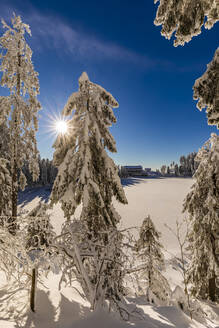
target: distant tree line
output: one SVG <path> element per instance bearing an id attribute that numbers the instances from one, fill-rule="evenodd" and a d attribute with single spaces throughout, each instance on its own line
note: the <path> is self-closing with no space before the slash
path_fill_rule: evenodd
<path id="1" fill-rule="evenodd" d="M 37 180 L 33 182 L 33 179 L 29 169 L 29 163 L 26 161 L 23 166 L 22 171 L 26 178 L 26 186 L 31 187 L 37 186 L 41 186 L 52 185 L 56 177 L 57 173 L 57 168 L 53 165 L 52 160 L 46 159 L 43 158 L 42 160 L 40 156 L 38 158 L 39 172 L 39 176 Z"/>
<path id="2" fill-rule="evenodd" d="M 199 161 L 195 160 L 197 154 L 196 152 L 192 152 L 187 155 L 188 156 L 182 155 L 179 160 L 179 163 L 175 163 L 174 161 L 169 165 L 162 165 L 160 170 L 158 169 L 156 170 L 157 176 L 175 176 L 188 177 L 192 177 L 196 171 L 199 165 Z M 118 166 L 118 173 L 121 179 L 122 178 L 126 178 L 128 177 L 127 172 L 124 168 L 123 166 Z"/>
<path id="3" fill-rule="evenodd" d="M 179 164 L 173 161 L 169 166 L 163 165 L 162 166 L 160 170 L 161 174 L 164 176 L 180 176 L 189 177 L 193 176 L 197 169 L 199 165 L 199 162 L 195 160 L 197 153 L 195 152 L 191 152 L 193 153 L 190 153 L 186 156 L 184 155 L 180 157 Z"/>

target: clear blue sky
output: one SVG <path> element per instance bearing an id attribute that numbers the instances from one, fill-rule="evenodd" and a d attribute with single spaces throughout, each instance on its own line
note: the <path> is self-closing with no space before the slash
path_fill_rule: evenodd
<path id="1" fill-rule="evenodd" d="M 183 47 L 174 48 L 173 43 L 160 35 L 160 28 L 153 24 L 156 8 L 152 0 L 118 0 L 50 1 L 0 0 L 0 16 L 8 21 L 13 11 L 21 16 L 23 21 L 31 25 L 32 37 L 28 41 L 33 51 L 33 61 L 35 68 L 39 73 L 40 87 L 40 100 L 43 108 L 40 114 L 39 131 L 37 135 L 38 147 L 42 157 L 52 158 L 53 151 L 52 146 L 54 139 L 48 132 L 49 115 L 60 113 L 70 94 L 78 88 L 78 78 L 84 70 L 88 73 L 90 80 L 101 85 L 115 97 L 121 106 L 114 111 L 117 117 L 117 124 L 110 129 L 117 143 L 118 153 L 112 156 L 118 165 L 132 165 L 141 164 L 145 167 L 159 168 L 163 164 L 168 164 L 172 161 L 177 161 L 181 155 L 197 150 L 209 137 L 211 132 L 216 132 L 216 128 L 207 126 L 206 114 L 198 112 L 195 102 L 192 98 L 192 87 L 195 80 L 202 75 L 218 46 L 219 22 L 210 30 L 203 30 L 202 34 L 195 38 Z M 0 95 L 5 93 L 0 89 Z"/>

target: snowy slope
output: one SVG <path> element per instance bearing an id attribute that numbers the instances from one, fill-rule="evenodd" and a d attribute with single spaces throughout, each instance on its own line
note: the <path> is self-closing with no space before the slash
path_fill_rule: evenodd
<path id="1" fill-rule="evenodd" d="M 73 288 L 62 286 L 61 290 L 58 290 L 59 274 L 50 273 L 48 278 L 38 283 L 38 288 L 36 304 L 36 311 L 35 315 L 21 305 L 25 303 L 27 295 L 23 292 L 17 292 L 15 304 L 8 300 L 4 285 L 5 283 L 3 275 L 0 278 L 2 288 L 0 291 L 0 328 L 16 328 L 20 327 L 29 328 L 100 328 L 105 327 L 126 328 L 130 327 L 143 328 L 169 328 L 173 327 L 178 328 L 202 328 L 206 327 L 211 328 L 219 328 L 219 308 L 208 303 L 202 303 L 202 308 L 208 315 L 208 319 L 200 319 L 199 322 L 190 320 L 177 306 L 157 306 L 147 303 L 144 297 L 133 297 L 128 298 L 129 305 L 131 310 L 136 305 L 139 313 L 132 317 L 129 322 L 122 322 L 119 318 L 104 312 L 104 311 L 92 313 L 89 308 L 89 305 L 78 292 L 82 292 L 80 287 L 76 282 Z M 129 204 L 127 205 L 120 205 L 115 200 L 114 204 L 121 216 L 121 227 L 140 226 L 147 214 L 150 214 L 152 219 L 158 230 L 162 232 L 162 241 L 167 251 L 165 254 L 168 266 L 165 274 L 173 289 L 177 284 L 181 284 L 181 277 L 177 268 L 177 264 L 168 252 L 178 253 L 178 246 L 173 234 L 164 226 L 164 222 L 174 229 L 176 219 L 180 220 L 184 217 L 181 213 L 182 203 L 192 184 L 192 179 L 169 178 L 165 179 L 149 179 L 131 178 L 123 181 L 124 188 Z M 48 200 L 49 191 L 39 187 L 37 195 L 35 190 L 24 192 L 20 197 L 20 209 L 23 211 L 28 211 L 32 209 L 40 199 Z M 59 204 L 52 209 L 52 222 L 57 232 L 60 231 L 61 225 L 64 220 Z M 79 208 L 76 217 L 81 212 Z"/>

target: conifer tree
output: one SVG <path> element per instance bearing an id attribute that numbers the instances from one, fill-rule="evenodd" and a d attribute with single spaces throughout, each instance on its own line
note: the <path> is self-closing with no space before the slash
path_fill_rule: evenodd
<path id="1" fill-rule="evenodd" d="M 65 242 L 70 242 L 69 249 L 73 249 L 75 261 L 83 283 L 85 293 L 94 308 L 101 304 L 107 299 L 115 302 L 119 300 L 119 292 L 121 284 L 121 279 L 120 253 L 119 248 L 121 244 L 121 236 L 115 227 L 121 218 L 112 205 L 112 196 L 125 205 L 127 201 L 118 175 L 118 169 L 107 153 L 105 148 L 112 152 L 116 152 L 115 141 L 108 130 L 112 123 L 117 123 L 112 108 L 119 105 L 111 94 L 98 85 L 91 82 L 85 72 L 79 77 L 79 91 L 70 96 L 63 110 L 63 116 L 75 115 L 68 121 L 68 136 L 59 135 L 55 143 L 54 163 L 58 168 L 58 173 L 52 189 L 51 204 L 60 202 L 65 216 L 68 220 L 64 228 L 66 237 Z M 82 223 L 81 240 L 87 241 L 87 249 L 85 253 L 84 242 L 74 242 L 79 239 L 74 237 L 74 225 L 70 220 L 79 204 L 83 204 L 80 219 Z M 84 253 L 93 254 L 88 259 L 82 258 Z M 118 242 L 112 245 L 111 241 L 117 238 Z M 106 254 L 110 244 L 110 253 Z M 89 269 L 85 267 L 85 262 Z"/>
<path id="2" fill-rule="evenodd" d="M 150 291 L 151 292 L 156 295 L 157 298 L 163 301 L 166 301 L 170 292 L 170 288 L 168 283 L 164 276 L 160 273 L 164 267 L 164 257 L 162 251 L 162 246 L 159 240 L 161 235 L 156 229 L 149 215 L 143 221 L 140 231 L 139 238 L 136 243 L 136 247 L 137 255 L 140 261 L 141 273 L 141 277 L 144 277 L 146 275 L 148 282 L 148 291 L 147 296 L 149 300 Z"/>
<path id="3" fill-rule="evenodd" d="M 31 60 L 32 52 L 25 39 L 25 33 L 31 34 L 29 26 L 23 23 L 20 17 L 14 14 L 11 20 L 11 27 L 3 20 L 3 27 L 6 31 L 0 39 L 1 59 L 0 71 L 2 72 L 1 81 L 1 86 L 9 88 L 10 94 L 8 97 L 0 97 L 1 122 L 3 117 L 6 120 L 9 131 L 9 138 L 8 149 L 10 161 L 10 171 L 12 179 L 11 191 L 12 207 L 11 217 L 15 222 L 17 215 L 17 198 L 19 182 L 18 177 L 20 173 L 23 184 L 25 182 L 22 173 L 20 172 L 25 160 L 28 160 L 30 171 L 35 181 L 38 176 L 38 165 L 37 158 L 38 154 L 35 135 L 38 128 L 37 112 L 40 108 L 40 104 L 36 98 L 39 91 L 38 75 L 35 71 Z"/>
<path id="4" fill-rule="evenodd" d="M 188 212 L 191 223 L 191 226 L 189 239 L 192 258 L 189 271 L 189 280 L 192 285 L 192 295 L 199 296 L 205 299 L 209 298 L 213 301 L 215 301 L 219 291 L 219 283 L 218 279 L 219 275 L 219 136 L 212 134 L 211 137 L 199 151 L 196 159 L 200 161 L 199 166 L 194 176 L 195 182 L 192 187 L 192 191 L 186 197 L 183 210 Z"/>
<path id="5" fill-rule="evenodd" d="M 118 107 L 118 104 L 111 94 L 106 91 L 100 86 L 89 81 L 88 75 L 84 71 L 79 80 L 79 91 L 70 96 L 62 114 L 69 117 L 75 109 L 73 117 L 68 123 L 69 129 L 69 135 L 65 137 L 61 135 L 57 139 L 54 145 L 55 150 L 54 157 L 54 164 L 58 166 L 58 174 L 54 183 L 51 197 L 52 203 L 56 203 L 60 201 L 66 218 L 70 218 L 74 213 L 77 206 L 82 203 L 83 207 L 81 218 L 87 220 L 92 228 L 98 230 L 98 226 L 116 226 L 120 218 L 112 204 L 112 197 L 115 196 L 117 200 L 124 204 L 128 203 L 127 202 L 118 174 L 118 169 L 111 158 L 108 155 L 105 148 L 112 152 L 116 152 L 116 148 L 115 141 L 108 129 L 112 123 L 116 123 L 116 119 L 112 110 L 113 107 Z"/>
<path id="6" fill-rule="evenodd" d="M 170 39 L 174 33 L 176 38 L 174 41 L 174 46 L 183 45 L 191 40 L 193 36 L 200 34 L 202 26 L 204 25 L 206 29 L 211 29 L 215 23 L 219 20 L 219 5 L 217 0 L 154 0 L 155 3 L 160 2 L 157 10 L 156 17 L 154 23 L 156 25 L 162 25 L 161 33 L 165 38 Z"/>

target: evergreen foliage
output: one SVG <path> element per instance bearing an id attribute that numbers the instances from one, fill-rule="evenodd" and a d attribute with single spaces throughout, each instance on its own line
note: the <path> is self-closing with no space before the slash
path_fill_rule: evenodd
<path id="1" fill-rule="evenodd" d="M 204 299 L 210 298 L 214 302 L 216 298 L 216 290 L 218 294 L 219 283 L 218 279 L 219 273 L 219 136 L 212 134 L 211 137 L 199 151 L 197 157 L 200 162 L 199 167 L 194 176 L 195 182 L 192 187 L 192 191 L 186 197 L 183 210 L 188 212 L 191 223 L 189 238 L 191 254 L 192 259 L 191 260 L 189 274 L 189 280 L 192 285 L 192 291 L 193 295 L 202 297 Z"/>
<path id="2" fill-rule="evenodd" d="M 209 125 L 215 125 L 219 130 L 219 47 L 216 51 L 212 60 L 207 66 L 207 70 L 205 72 L 200 78 L 195 81 L 193 88 L 194 92 L 193 97 L 196 100 L 198 100 L 197 107 L 200 111 L 206 107 L 206 111 Z"/>
<path id="3" fill-rule="evenodd" d="M 26 160 L 22 168 L 22 171 L 26 178 L 26 186 L 30 187 L 39 186 L 44 186 L 51 185 L 53 184 L 57 174 L 57 169 L 53 164 L 53 162 L 48 159 L 41 159 L 39 155 L 38 159 L 39 171 L 39 175 L 37 180 L 33 182 L 33 179 L 29 169 L 29 164 Z"/>
<path id="4" fill-rule="evenodd" d="M 167 301 L 170 295 L 171 291 L 169 285 L 167 281 L 161 272 L 164 267 L 164 257 L 162 251 L 162 246 L 159 240 L 160 238 L 160 233 L 156 229 L 149 215 L 143 221 L 142 225 L 140 229 L 139 238 L 136 243 L 137 256 L 140 261 L 140 265 L 141 271 L 140 278 L 144 279 L 146 274 L 148 285 L 148 293 L 147 291 L 148 300 L 150 300 L 150 292 L 152 292 L 156 297 L 162 301 Z"/>
<path id="5" fill-rule="evenodd" d="M 121 219 L 112 204 L 112 196 L 125 205 L 127 201 L 118 174 L 118 168 L 106 152 L 105 148 L 112 152 L 116 152 L 115 142 L 108 129 L 116 120 L 112 108 L 118 107 L 118 103 L 108 92 L 98 85 L 91 82 L 85 72 L 79 79 L 79 91 L 70 96 L 62 114 L 66 116 L 73 115 L 68 124 L 69 133 L 66 137 L 60 134 L 55 143 L 54 163 L 58 166 L 58 174 L 54 183 L 51 196 L 51 205 L 60 202 L 65 216 L 68 220 L 63 228 L 63 233 L 66 237 L 62 245 L 73 251 L 68 255 L 75 265 L 78 278 L 93 309 L 106 304 L 104 300 L 109 300 L 110 304 L 118 305 L 121 300 L 122 273 L 121 268 L 121 243 L 122 237 L 116 229 L 116 225 Z M 78 226 L 74 219 L 72 224 L 70 219 L 79 204 L 83 204 Z M 80 232 L 78 237 L 74 226 L 80 227 Z"/>
<path id="6" fill-rule="evenodd" d="M 201 33 L 201 29 L 204 24 L 206 29 L 211 29 L 215 23 L 219 20 L 219 5 L 217 0 L 154 0 L 155 3 L 159 2 L 159 4 L 154 22 L 155 25 L 162 25 L 161 33 L 165 38 L 169 39 L 175 34 L 174 46 L 183 45 L 191 40 L 193 36 L 196 36 Z"/>
<path id="7" fill-rule="evenodd" d="M 95 225 L 98 232 L 98 225 L 106 226 L 111 225 L 115 226 L 120 219 L 112 204 L 112 197 L 115 196 L 117 200 L 124 204 L 128 203 L 118 176 L 118 169 L 111 158 L 107 154 L 105 147 L 112 152 L 116 152 L 116 147 L 115 142 L 108 129 L 116 120 L 112 108 L 119 106 L 114 98 L 100 86 L 89 81 L 87 74 L 83 73 L 79 80 L 79 91 L 70 96 L 62 114 L 69 117 L 75 109 L 73 117 L 68 123 L 70 132 L 68 136 L 59 136 L 54 145 L 55 150 L 54 157 L 54 164 L 58 166 L 58 174 L 54 183 L 51 198 L 52 203 L 56 203 L 60 201 L 66 218 L 70 218 L 74 213 L 77 206 L 82 203 L 83 207 L 81 218 L 89 221 L 90 226 Z"/>
<path id="8" fill-rule="evenodd" d="M 37 148 L 35 134 L 38 128 L 37 112 L 40 108 L 40 104 L 37 99 L 39 92 L 38 74 L 34 70 L 33 65 L 31 60 L 32 52 L 25 39 L 25 33 L 31 34 L 29 26 L 23 23 L 20 16 L 13 15 L 11 27 L 3 20 L 3 27 L 6 31 L 0 39 L 1 57 L 1 61 L 0 70 L 2 73 L 0 85 L 9 89 L 10 95 L 6 97 L 0 97 L 0 121 L 7 125 L 9 134 L 8 151 L 8 156 L 10 160 L 10 171 L 12 178 L 12 216 L 15 220 L 17 213 L 18 175 L 26 159 L 29 163 L 29 168 L 34 180 L 38 178 L 39 170 L 37 160 L 38 153 Z M 22 175 L 21 183 L 23 189 L 25 181 Z"/>

